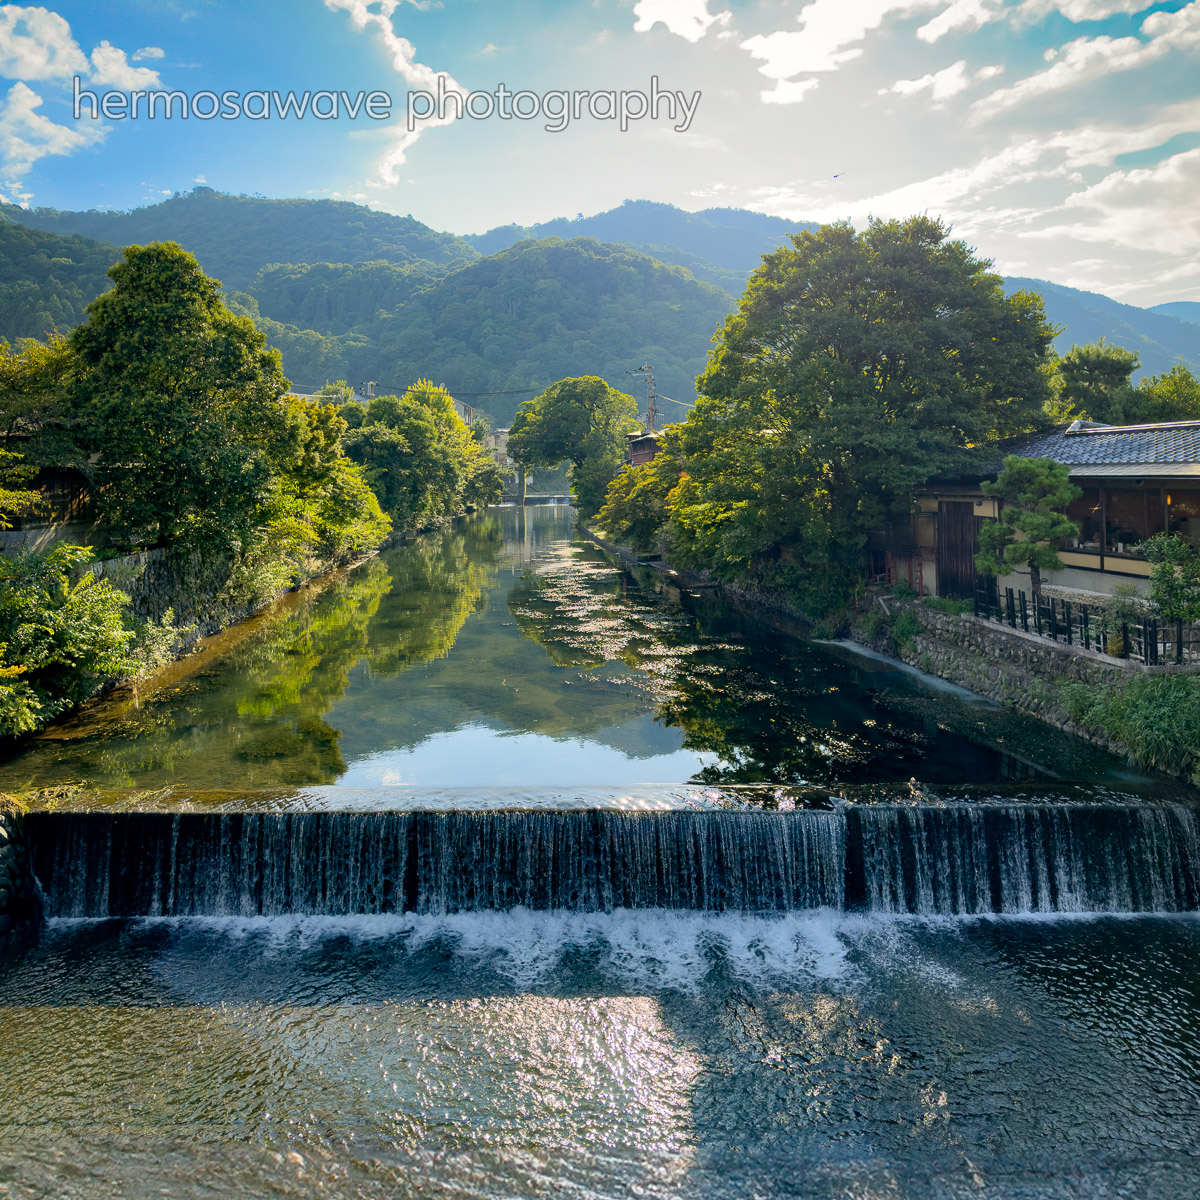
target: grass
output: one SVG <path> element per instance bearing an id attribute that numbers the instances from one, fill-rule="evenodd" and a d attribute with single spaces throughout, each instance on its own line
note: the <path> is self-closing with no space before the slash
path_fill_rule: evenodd
<path id="1" fill-rule="evenodd" d="M 1105 690 L 1078 683 L 1069 685 L 1063 693 L 1067 709 L 1074 721 L 1085 728 L 1099 731 L 1126 748 L 1132 761 L 1140 766 L 1176 774 L 1190 775 L 1194 782 L 1200 783 L 1200 676 L 1174 674 L 1137 677 L 1117 687 Z"/>
<path id="2" fill-rule="evenodd" d="M 933 596 L 925 596 L 922 601 L 923 605 L 937 611 L 953 615 L 963 615 L 974 611 L 974 604 L 972 600 L 955 599 Z"/>

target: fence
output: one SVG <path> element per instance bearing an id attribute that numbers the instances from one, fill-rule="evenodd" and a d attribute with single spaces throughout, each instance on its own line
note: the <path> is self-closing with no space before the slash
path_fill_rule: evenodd
<path id="1" fill-rule="evenodd" d="M 974 615 L 1062 643 L 1137 661 L 1149 666 L 1200 662 L 1200 627 L 1179 622 L 1162 622 L 1147 612 L 1126 620 L 1103 606 L 1078 604 L 1052 597 L 1029 598 L 1023 590 L 1015 593 L 1013 587 L 1005 588 L 1002 596 L 994 579 L 981 578 L 977 583 L 974 599 Z"/>

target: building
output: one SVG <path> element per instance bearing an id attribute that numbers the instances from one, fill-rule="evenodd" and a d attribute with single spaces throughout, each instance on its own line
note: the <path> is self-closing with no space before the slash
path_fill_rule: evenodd
<path id="1" fill-rule="evenodd" d="M 508 451 L 508 442 L 510 430 L 505 428 L 491 430 L 485 437 L 482 443 L 484 450 L 488 452 L 500 466 L 511 466 L 515 465 Z"/>
<path id="2" fill-rule="evenodd" d="M 639 432 L 627 434 L 627 460 L 630 466 L 638 466 L 650 462 L 658 453 L 663 435 L 660 431 L 643 430 Z"/>
<path id="3" fill-rule="evenodd" d="M 1139 547 L 1155 533 L 1177 533 L 1200 547 L 1200 421 L 1118 426 L 1078 420 L 1066 428 L 1022 440 L 1004 448 L 1004 453 L 1033 458 L 1050 458 L 1069 467 L 1071 481 L 1084 492 L 1070 507 L 1068 516 L 1080 526 L 1080 536 L 1059 549 L 1064 568 L 1043 574 L 1046 585 L 1078 592 L 1110 594 L 1118 583 L 1144 584 L 1151 570 Z M 871 539 L 871 569 L 874 576 L 906 580 L 918 591 L 948 597 L 972 597 L 978 581 L 973 559 L 978 551 L 980 524 L 998 516 L 998 502 L 986 497 L 976 482 L 944 481 L 930 484 L 918 499 L 910 527 L 884 530 Z M 999 580 L 1000 586 L 1027 586 L 1026 576 Z M 996 462 L 991 475 L 999 474 L 1000 462 Z"/>

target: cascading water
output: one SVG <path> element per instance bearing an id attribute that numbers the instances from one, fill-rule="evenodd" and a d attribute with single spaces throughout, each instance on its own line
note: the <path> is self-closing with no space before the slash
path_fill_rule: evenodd
<path id="1" fill-rule="evenodd" d="M 34 863 L 50 917 L 347 915 L 403 912 L 440 913 L 526 909 L 600 912 L 621 909 L 774 912 L 819 908 L 936 915 L 1056 912 L 1178 913 L 1200 910 L 1200 832 L 1194 811 L 1181 807 L 1061 806 L 860 806 L 829 812 L 484 812 L 193 814 L 40 813 L 27 818 Z"/>

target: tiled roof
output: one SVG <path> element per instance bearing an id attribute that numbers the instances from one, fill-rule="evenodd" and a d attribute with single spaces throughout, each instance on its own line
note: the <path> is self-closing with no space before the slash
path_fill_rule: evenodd
<path id="1" fill-rule="evenodd" d="M 1046 457 L 1066 465 L 1159 465 L 1200 463 L 1200 421 L 1128 426 L 1110 426 L 1078 421 L 1068 427 L 1021 442 L 1007 451 L 1025 457 Z"/>

